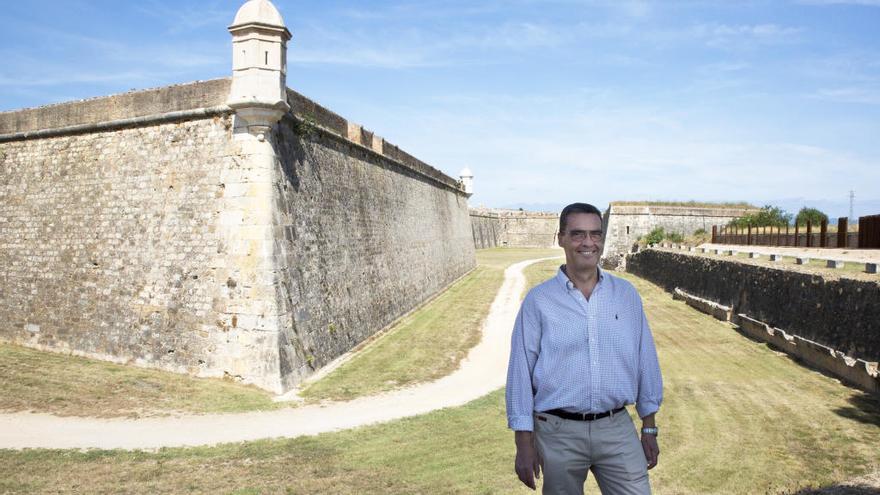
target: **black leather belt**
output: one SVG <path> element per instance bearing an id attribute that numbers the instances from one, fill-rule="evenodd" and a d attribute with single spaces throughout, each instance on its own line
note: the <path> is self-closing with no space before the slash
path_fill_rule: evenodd
<path id="1" fill-rule="evenodd" d="M 625 410 L 625 407 L 621 407 L 610 411 L 599 413 L 574 413 L 560 409 L 556 409 L 542 412 L 545 414 L 550 414 L 564 419 L 580 421 L 592 421 L 596 420 L 617 414 Z"/>

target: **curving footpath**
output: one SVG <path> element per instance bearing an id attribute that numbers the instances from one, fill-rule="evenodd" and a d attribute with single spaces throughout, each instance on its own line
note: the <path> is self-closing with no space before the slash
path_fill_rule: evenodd
<path id="1" fill-rule="evenodd" d="M 0 414 L 0 449 L 44 448 L 155 449 L 163 447 L 198 446 L 272 438 L 288 438 L 334 431 L 426 413 L 437 409 L 462 405 L 497 389 L 505 384 L 510 335 L 525 285 L 525 278 L 522 271 L 528 265 L 551 258 L 540 258 L 517 263 L 506 269 L 502 285 L 492 304 L 482 329 L 483 335 L 480 343 L 471 350 L 457 371 L 439 380 L 407 388 L 348 401 L 306 406 L 276 411 L 136 419 L 112 419 L 61 417 L 40 413 Z"/>

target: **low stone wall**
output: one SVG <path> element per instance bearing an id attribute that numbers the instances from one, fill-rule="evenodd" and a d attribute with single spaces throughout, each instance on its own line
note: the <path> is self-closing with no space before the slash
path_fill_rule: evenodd
<path id="1" fill-rule="evenodd" d="M 862 374 L 873 375 L 876 382 L 876 363 L 880 358 L 880 304 L 880 282 L 844 279 L 837 279 L 726 260 L 649 249 L 627 256 L 627 271 L 660 285 L 669 291 L 687 295 L 694 307 L 706 306 L 704 311 L 753 330 L 756 326 L 774 329 L 792 337 L 785 341 L 790 342 L 796 338 L 820 347 L 840 359 L 864 363 Z M 832 372 L 841 372 L 813 357 L 817 352 L 801 352 L 798 356 L 817 366 Z M 863 382 L 847 377 L 841 377 L 866 388 Z"/>
<path id="2" fill-rule="evenodd" d="M 471 209 L 470 213 L 474 243 L 475 247 L 479 249 L 493 247 L 556 247 L 556 235 L 558 227 L 559 217 L 557 213 L 541 212 L 530 212 L 518 210 L 488 209 Z"/>

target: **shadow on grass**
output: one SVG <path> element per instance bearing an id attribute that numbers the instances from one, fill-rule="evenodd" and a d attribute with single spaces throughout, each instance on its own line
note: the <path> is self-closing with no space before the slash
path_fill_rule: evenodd
<path id="1" fill-rule="evenodd" d="M 880 398 L 866 393 L 862 393 L 851 397 L 847 401 L 853 406 L 849 407 L 841 407 L 834 409 L 835 413 L 843 417 L 864 423 L 880 426 Z M 880 494 L 879 491 L 874 492 Z"/>
<path id="2" fill-rule="evenodd" d="M 835 485 L 819 488 L 806 488 L 793 492 L 784 492 L 780 495 L 880 495 L 880 488 L 857 484 L 855 485 Z"/>

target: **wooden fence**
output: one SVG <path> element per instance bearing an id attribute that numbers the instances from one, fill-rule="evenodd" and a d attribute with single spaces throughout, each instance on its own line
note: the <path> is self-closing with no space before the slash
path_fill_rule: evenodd
<path id="1" fill-rule="evenodd" d="M 858 247 L 863 248 L 876 249 L 880 248 L 880 215 L 872 215 L 859 218 L 859 228 Z"/>
<path id="2" fill-rule="evenodd" d="M 844 217 L 838 218 L 837 233 L 829 233 L 827 221 L 823 221 L 818 227 L 818 233 L 811 223 L 807 222 L 803 229 L 800 225 L 780 227 L 748 227 L 740 228 L 728 226 L 712 226 L 712 243 L 721 244 L 811 247 L 820 248 L 857 248 L 880 249 L 880 214 L 860 218 L 858 232 L 848 232 L 848 219 Z"/>

